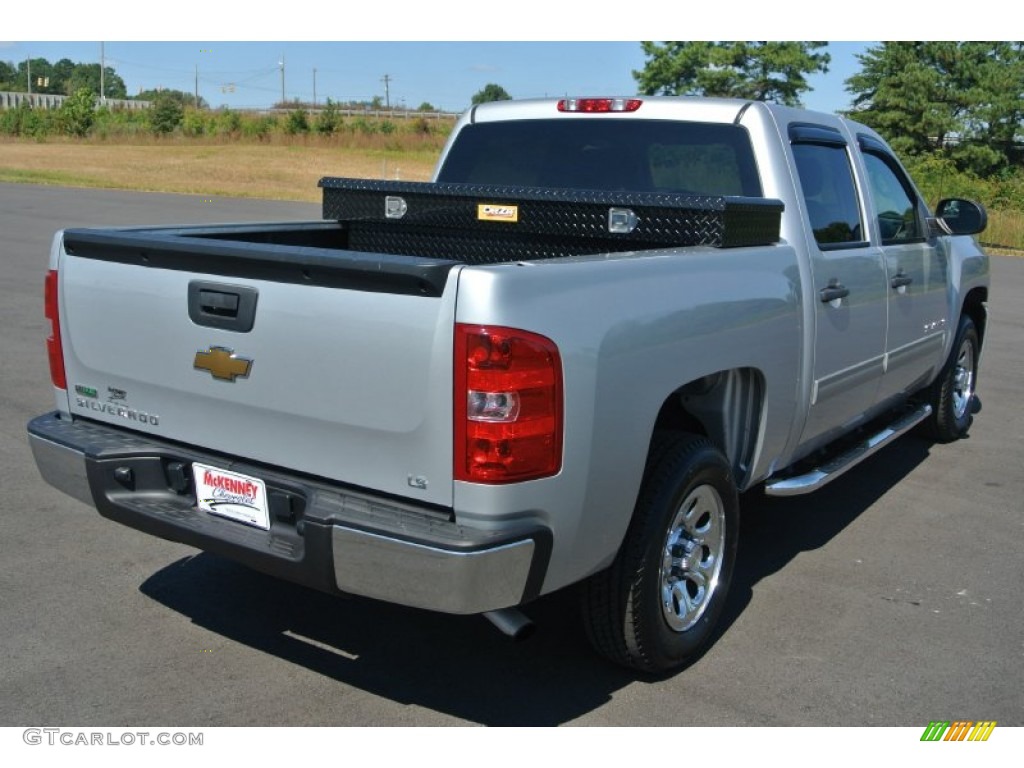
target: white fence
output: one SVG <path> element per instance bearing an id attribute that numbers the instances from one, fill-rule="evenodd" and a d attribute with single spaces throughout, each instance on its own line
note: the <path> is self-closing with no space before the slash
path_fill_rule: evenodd
<path id="1" fill-rule="evenodd" d="M 14 109 L 26 104 L 35 109 L 58 109 L 67 97 L 63 95 L 51 94 L 43 94 L 19 92 L 6 92 L 0 91 L 0 109 Z M 117 99 L 105 99 L 104 104 L 112 108 L 139 109 L 147 109 L 152 103 L 148 101 L 140 101 Z"/>
<path id="2" fill-rule="evenodd" d="M 409 119 L 420 118 L 436 120 L 457 120 L 459 113 L 436 111 L 424 111 L 400 109 L 389 110 L 369 108 L 336 108 L 337 115 L 344 117 L 362 117 L 378 119 Z M 35 109 L 58 109 L 67 97 L 63 95 L 0 91 L 0 109 L 16 109 L 24 103 Z M 103 103 L 110 108 L 120 108 L 136 110 L 146 109 L 153 105 L 151 101 L 108 99 Z M 286 114 L 297 107 L 270 109 L 240 108 L 235 111 L 267 114 Z M 324 110 L 322 105 L 312 109 L 300 106 L 314 117 Z"/>

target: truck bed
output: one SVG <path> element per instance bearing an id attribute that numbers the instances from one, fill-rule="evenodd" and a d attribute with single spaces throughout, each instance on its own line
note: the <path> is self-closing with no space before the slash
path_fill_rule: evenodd
<path id="1" fill-rule="evenodd" d="M 440 297 L 451 266 L 494 264 L 607 253 L 625 253 L 684 246 L 738 247 L 778 242 L 781 202 L 760 198 L 654 193 L 610 192 L 326 178 L 319 182 L 324 191 L 324 221 L 130 229 L 69 229 L 63 234 L 66 252 L 86 258 L 186 271 L 198 270 L 216 275 L 238 275 L 240 269 L 253 278 L 291 283 Z"/>

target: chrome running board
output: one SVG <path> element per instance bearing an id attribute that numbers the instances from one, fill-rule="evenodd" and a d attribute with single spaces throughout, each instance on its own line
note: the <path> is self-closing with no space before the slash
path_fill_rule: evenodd
<path id="1" fill-rule="evenodd" d="M 766 495 L 776 497 L 796 496 L 813 492 L 840 476 L 896 439 L 912 429 L 932 413 L 931 405 L 921 405 L 915 410 L 904 414 L 883 429 L 821 465 L 806 473 L 777 480 L 769 480 L 764 487 Z"/>

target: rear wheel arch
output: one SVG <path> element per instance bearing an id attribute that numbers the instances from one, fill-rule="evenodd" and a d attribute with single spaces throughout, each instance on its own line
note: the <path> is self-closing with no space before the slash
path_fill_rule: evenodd
<path id="1" fill-rule="evenodd" d="M 654 423 L 648 453 L 649 458 L 658 448 L 657 435 L 671 432 L 684 433 L 706 437 L 724 454 L 730 464 L 739 487 L 744 488 L 749 476 L 760 436 L 764 402 L 764 377 L 758 369 L 748 367 L 725 370 L 705 376 L 682 385 L 665 398 Z"/>

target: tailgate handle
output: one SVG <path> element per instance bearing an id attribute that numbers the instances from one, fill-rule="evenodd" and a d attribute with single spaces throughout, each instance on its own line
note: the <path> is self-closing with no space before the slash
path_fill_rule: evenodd
<path id="1" fill-rule="evenodd" d="M 188 285 L 188 311 L 190 319 L 197 325 L 245 333 L 250 331 L 254 324 L 258 291 L 252 287 L 193 280 Z"/>
<path id="2" fill-rule="evenodd" d="M 237 317 L 239 298 L 238 294 L 207 290 L 200 290 L 200 309 L 205 313 L 231 317 Z"/>

